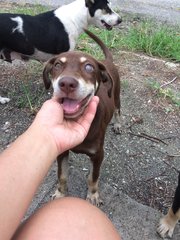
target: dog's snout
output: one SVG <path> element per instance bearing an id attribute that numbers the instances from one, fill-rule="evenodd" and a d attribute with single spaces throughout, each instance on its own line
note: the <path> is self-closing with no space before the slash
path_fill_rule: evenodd
<path id="1" fill-rule="evenodd" d="M 68 94 L 68 93 L 72 92 L 76 90 L 78 86 L 78 81 L 75 79 L 71 77 L 63 77 L 59 82 L 59 86 L 62 91 Z"/>

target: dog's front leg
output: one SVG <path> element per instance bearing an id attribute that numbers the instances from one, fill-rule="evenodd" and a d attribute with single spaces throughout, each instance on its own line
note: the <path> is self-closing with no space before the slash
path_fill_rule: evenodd
<path id="1" fill-rule="evenodd" d="M 91 156 L 92 168 L 90 174 L 88 178 L 88 187 L 87 200 L 93 204 L 94 205 L 99 206 L 104 203 L 103 202 L 100 198 L 98 188 L 98 180 L 100 172 L 101 163 L 102 163 L 104 156 L 104 151 L 102 147 L 95 155 Z"/>
<path id="2" fill-rule="evenodd" d="M 121 133 L 121 120 L 120 113 L 120 109 L 115 109 L 114 116 L 114 121 L 115 119 L 114 126 L 114 131 L 116 134 Z"/>
<path id="3" fill-rule="evenodd" d="M 57 189 L 52 197 L 54 199 L 60 198 L 65 196 L 67 192 L 67 185 L 68 169 L 68 165 L 69 151 L 66 151 L 66 152 L 58 156 L 57 160 L 58 166 L 58 185 Z"/>
<path id="4" fill-rule="evenodd" d="M 163 238 L 167 237 L 172 238 L 174 230 L 175 227 L 177 223 L 180 218 L 180 209 L 175 213 L 173 212 L 173 208 L 171 207 L 168 212 L 164 217 L 160 219 L 159 224 L 157 230 L 157 231 L 162 238 Z"/>
<path id="5" fill-rule="evenodd" d="M 161 218 L 158 226 L 157 231 L 162 238 L 164 238 L 167 236 L 171 238 L 173 234 L 174 230 L 175 227 L 178 221 L 179 219 L 180 221 L 180 172 L 179 175 L 178 185 L 176 189 L 174 198 L 172 206 L 169 210 L 167 214 L 162 218 Z"/>
<path id="6" fill-rule="evenodd" d="M 114 97 L 115 104 L 114 119 L 115 120 L 114 125 L 114 131 L 116 134 L 121 133 L 121 114 L 120 116 L 121 112 L 120 109 L 121 105 L 120 100 L 120 80 L 116 82 L 118 82 L 118 83 L 115 89 L 115 95 L 114 93 L 115 99 Z"/>

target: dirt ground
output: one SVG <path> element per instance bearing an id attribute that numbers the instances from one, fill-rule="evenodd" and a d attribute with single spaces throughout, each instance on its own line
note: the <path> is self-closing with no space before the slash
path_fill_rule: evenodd
<path id="1" fill-rule="evenodd" d="M 155 89 L 151 88 L 149 84 L 153 81 L 163 84 L 170 83 L 165 88 L 171 88 L 176 93 L 180 92 L 180 73 L 178 64 L 171 64 L 162 60 L 148 57 L 141 54 L 137 54 L 119 51 L 121 52 L 114 54 L 115 62 L 121 75 L 122 131 L 121 135 L 114 135 L 110 125 L 108 129 L 105 145 L 105 150 L 106 154 L 102 172 L 102 180 L 121 190 L 129 196 L 137 201 L 163 211 L 170 205 L 177 180 L 178 171 L 180 168 L 180 125 L 179 110 L 170 100 L 158 95 Z M 0 105 L 1 118 L 0 119 L 0 149 L 3 150 L 20 134 L 27 128 L 34 118 L 34 111 L 31 110 L 29 102 L 36 111 L 44 100 L 51 96 L 51 92 L 45 92 L 41 74 L 43 66 L 35 62 L 23 63 L 17 60 L 12 64 L 1 61 L 0 64 L 1 69 L 0 74 L 0 95 L 8 96 L 12 99 L 8 104 Z M 74 164 L 78 166 L 82 164 L 78 161 Z M 175 79 L 172 83 L 168 82 Z"/>
<path id="2" fill-rule="evenodd" d="M 158 82 L 163 90 L 171 89 L 174 95 L 180 94 L 180 65 L 163 60 L 149 57 L 142 54 L 119 51 L 115 51 L 114 56 L 115 62 L 121 76 L 121 93 L 122 133 L 119 135 L 115 135 L 110 124 L 106 135 L 105 146 L 105 157 L 102 168 L 100 182 L 100 186 L 104 184 L 108 184 L 116 190 L 119 190 L 140 203 L 147 205 L 164 213 L 171 204 L 177 182 L 178 172 L 180 168 L 180 109 L 168 98 L 163 95 L 161 97 L 155 87 Z M 16 61 L 11 64 L 0 61 L 0 96 L 10 96 L 11 100 L 8 104 L 0 105 L 0 152 L 4 149 L 29 126 L 42 103 L 51 96 L 52 92 L 44 90 L 42 75 L 43 66 L 39 63 L 32 61 L 27 63 Z M 51 175 L 49 184 L 50 188 L 43 185 L 41 191 L 45 191 L 44 195 L 30 212 L 49 199 L 54 190 L 56 182 L 56 166 L 54 166 L 47 176 Z M 73 154 L 70 163 L 70 174 L 72 169 L 78 169 L 83 175 L 87 175 L 88 167 L 88 162 L 84 156 L 75 156 Z M 73 194 L 83 197 L 78 186 L 72 187 Z"/>

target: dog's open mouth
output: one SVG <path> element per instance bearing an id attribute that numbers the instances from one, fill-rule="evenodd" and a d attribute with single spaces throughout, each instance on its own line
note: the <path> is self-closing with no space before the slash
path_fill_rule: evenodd
<path id="1" fill-rule="evenodd" d="M 108 30 L 112 30 L 112 26 L 111 26 L 108 24 L 103 20 L 101 20 L 101 22 L 106 29 Z"/>
<path id="2" fill-rule="evenodd" d="M 61 104 L 63 108 L 64 112 L 65 119 L 66 118 L 76 118 L 83 113 L 83 112 L 85 108 L 88 104 L 92 96 L 92 94 L 89 94 L 88 96 L 81 100 L 79 100 L 68 98 L 64 97 L 66 98 L 61 98 L 59 101 Z"/>

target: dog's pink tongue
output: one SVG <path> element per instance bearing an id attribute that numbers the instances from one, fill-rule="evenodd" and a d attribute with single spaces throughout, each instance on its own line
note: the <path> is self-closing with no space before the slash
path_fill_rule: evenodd
<path id="1" fill-rule="evenodd" d="M 79 101 L 66 98 L 64 98 L 63 101 L 62 106 L 63 104 L 63 109 L 65 113 L 71 114 L 77 111 L 78 111 L 78 110 L 80 107 Z"/>

